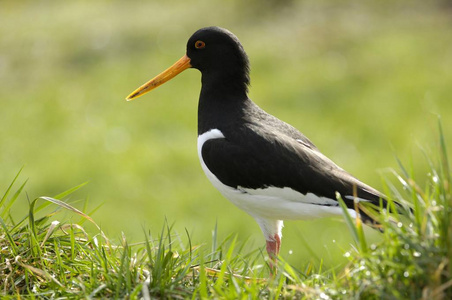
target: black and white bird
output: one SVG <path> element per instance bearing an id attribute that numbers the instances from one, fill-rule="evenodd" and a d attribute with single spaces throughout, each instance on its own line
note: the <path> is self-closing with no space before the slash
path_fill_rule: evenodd
<path id="1" fill-rule="evenodd" d="M 188 40 L 186 54 L 172 66 L 130 94 L 126 100 L 135 99 L 164 83 L 188 68 L 198 69 L 202 74 L 202 86 L 199 100 L 198 115 L 198 155 L 203 170 L 215 188 L 235 205 L 253 217 L 259 225 L 266 239 L 266 248 L 270 258 L 275 259 L 280 249 L 283 219 L 297 220 L 339 215 L 343 212 L 336 197 L 340 194 L 352 216 L 356 216 L 355 200 L 364 201 L 379 206 L 381 200 L 386 207 L 386 201 L 381 193 L 352 176 L 321 153 L 309 139 L 292 126 L 267 113 L 248 98 L 249 74 L 249 60 L 241 44 L 236 36 L 227 30 L 217 27 L 207 27 L 196 31 Z M 372 218 L 363 211 L 358 210 L 362 220 L 372 222 Z"/>

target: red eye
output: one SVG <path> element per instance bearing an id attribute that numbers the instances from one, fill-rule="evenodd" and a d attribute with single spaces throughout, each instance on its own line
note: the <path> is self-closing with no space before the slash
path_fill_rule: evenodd
<path id="1" fill-rule="evenodd" d="M 195 42 L 195 48 L 197 49 L 201 49 L 205 48 L 206 45 L 204 44 L 206 43 L 200 40 L 199 40 Z"/>

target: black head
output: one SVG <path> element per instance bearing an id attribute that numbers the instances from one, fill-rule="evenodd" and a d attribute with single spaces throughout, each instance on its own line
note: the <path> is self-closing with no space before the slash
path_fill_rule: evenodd
<path id="1" fill-rule="evenodd" d="M 240 42 L 236 36 L 228 30 L 218 27 L 207 27 L 198 30 L 192 35 L 188 41 L 186 54 L 190 59 L 191 66 L 201 71 L 203 75 L 203 85 L 218 81 L 224 84 L 232 84 L 237 85 L 246 92 L 250 81 L 249 74 L 249 60 Z"/>
<path id="2" fill-rule="evenodd" d="M 191 36 L 187 44 L 187 50 L 185 55 L 172 66 L 155 77 L 137 89 L 125 99 L 132 100 L 143 95 L 171 79 L 183 71 L 189 68 L 195 68 L 201 71 L 202 74 L 203 92 L 210 91 L 215 91 L 215 95 L 242 95 L 246 97 L 250 80 L 249 77 L 249 63 L 248 58 L 244 50 L 237 37 L 226 29 L 215 27 L 207 27 L 198 30 Z"/>

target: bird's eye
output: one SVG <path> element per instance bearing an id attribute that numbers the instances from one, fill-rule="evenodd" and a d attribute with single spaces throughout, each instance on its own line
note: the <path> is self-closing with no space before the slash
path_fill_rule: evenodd
<path id="1" fill-rule="evenodd" d="M 200 40 L 199 40 L 195 42 L 195 48 L 197 49 L 201 49 L 205 48 L 206 45 L 204 44 L 206 43 Z"/>

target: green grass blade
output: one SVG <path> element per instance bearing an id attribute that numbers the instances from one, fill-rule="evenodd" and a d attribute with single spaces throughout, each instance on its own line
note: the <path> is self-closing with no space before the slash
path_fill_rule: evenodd
<path id="1" fill-rule="evenodd" d="M 89 216 L 82 212 L 76 208 L 60 200 L 54 198 L 43 196 L 36 199 L 41 199 L 55 204 L 59 206 L 75 213 L 81 216 L 86 219 L 92 223 L 100 230 L 100 228 L 94 220 Z"/>
<path id="2" fill-rule="evenodd" d="M 348 227 L 356 244 L 359 245 L 359 236 L 357 227 L 355 222 L 351 216 L 345 203 L 342 199 L 341 195 L 337 194 L 337 199 L 341 208 L 343 212 L 343 216 Z"/>
<path id="3" fill-rule="evenodd" d="M 230 245 L 226 254 L 225 260 L 223 262 L 216 282 L 214 287 L 217 289 L 219 289 L 223 283 L 225 279 L 226 273 L 227 268 L 228 270 L 229 262 L 231 261 L 232 255 L 233 252 L 235 247 L 237 236 L 235 236 L 232 241 Z"/>
<path id="4" fill-rule="evenodd" d="M 120 297 L 121 290 L 123 283 L 125 279 L 123 275 L 124 271 L 124 270 L 128 270 L 127 266 L 126 265 L 128 260 L 125 259 L 128 257 L 128 246 L 127 242 L 125 242 L 122 253 L 120 261 L 119 271 L 118 272 L 118 281 L 116 287 L 116 299 L 119 299 Z"/>
<path id="5" fill-rule="evenodd" d="M 10 211 L 12 206 L 15 202 L 21 193 L 23 189 L 28 181 L 27 179 L 21 186 L 9 200 L 8 203 L 5 207 L 2 212 L 2 217 L 5 218 L 7 214 L 9 214 Z"/>
<path id="6" fill-rule="evenodd" d="M 87 184 L 89 182 L 85 182 L 67 190 L 53 197 L 48 197 L 46 198 L 51 198 L 59 200 L 73 193 Z M 48 202 L 44 202 L 35 209 L 35 212 L 38 212 L 46 207 L 51 204 Z M 42 196 L 41 198 L 43 198 Z"/>
<path id="7" fill-rule="evenodd" d="M 4 194 L 0 200 L 0 208 L 3 205 L 7 198 L 14 184 L 17 180 L 24 167 L 22 167 L 16 175 L 15 177 L 9 186 Z"/>
<path id="8" fill-rule="evenodd" d="M 442 126 L 440 118 L 438 118 L 439 135 L 440 139 L 440 144 L 441 152 L 440 150 L 441 158 L 441 165 L 443 173 L 443 175 L 446 181 L 446 183 L 450 190 L 451 181 L 450 168 L 446 143 Z"/>
<path id="9" fill-rule="evenodd" d="M 200 255 L 199 275 L 199 283 L 196 289 L 196 291 L 200 293 L 199 294 L 201 299 L 207 299 L 208 297 L 208 288 L 207 277 L 205 267 L 204 255 Z"/>
<path id="10" fill-rule="evenodd" d="M 5 234 L 6 234 L 9 244 L 11 250 L 14 256 L 18 255 L 18 249 L 16 245 L 15 244 L 14 240 L 10 234 L 10 231 L 9 231 L 7 226 L 3 219 L 3 218 L 0 217 L 0 223 L 3 229 Z"/>
<path id="11" fill-rule="evenodd" d="M 28 229 L 29 237 L 30 248 L 33 256 L 36 257 L 41 255 L 40 247 L 37 239 L 37 235 L 34 216 L 34 206 L 38 199 L 36 199 L 31 202 L 29 209 L 29 216 L 28 214 L 29 225 Z"/>

